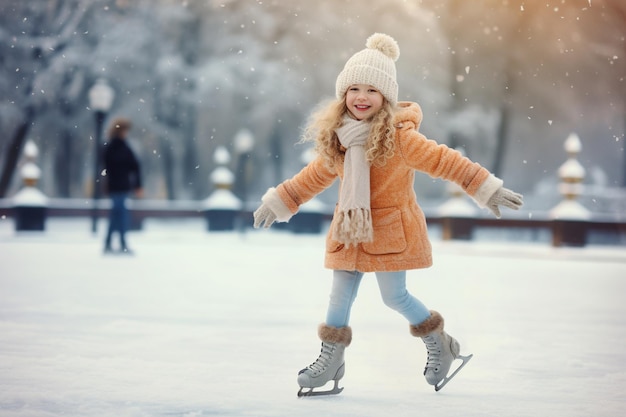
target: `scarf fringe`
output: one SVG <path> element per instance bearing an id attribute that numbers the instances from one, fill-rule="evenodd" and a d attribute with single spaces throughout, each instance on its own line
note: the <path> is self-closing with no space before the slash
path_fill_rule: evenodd
<path id="1" fill-rule="evenodd" d="M 335 219 L 332 234 L 333 239 L 341 243 L 345 244 L 348 248 L 352 245 L 356 246 L 358 243 L 369 242 L 373 241 L 373 229 L 370 209 L 366 208 L 357 208 L 338 212 Z"/>

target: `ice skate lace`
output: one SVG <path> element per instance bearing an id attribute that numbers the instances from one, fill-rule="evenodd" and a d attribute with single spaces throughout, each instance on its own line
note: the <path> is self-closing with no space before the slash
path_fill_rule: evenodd
<path id="1" fill-rule="evenodd" d="M 308 368 L 315 373 L 321 373 L 329 366 L 335 347 L 333 344 L 322 343 L 321 353 L 315 362 L 311 364 Z"/>
<path id="2" fill-rule="evenodd" d="M 441 348 L 439 345 L 438 341 L 433 335 L 422 338 L 426 346 L 428 355 L 427 358 L 426 369 L 434 369 L 436 372 L 441 364 Z"/>

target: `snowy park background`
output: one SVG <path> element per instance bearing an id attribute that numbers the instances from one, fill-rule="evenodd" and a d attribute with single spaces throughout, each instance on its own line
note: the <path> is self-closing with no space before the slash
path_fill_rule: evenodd
<path id="1" fill-rule="evenodd" d="M 93 194 L 96 107 L 89 101 L 89 92 L 99 78 L 107 81 L 115 93 L 105 123 L 120 115 L 133 120 L 130 141 L 142 161 L 146 199 L 199 200 L 209 196 L 216 147 L 223 146 L 233 153 L 233 168 L 242 174 L 234 138 L 243 128 L 253 133 L 254 145 L 245 157 L 250 169 L 239 176 L 233 192 L 258 200 L 265 190 L 300 170 L 303 146 L 296 146 L 308 116 L 319 102 L 334 96 L 335 79 L 349 56 L 364 48 L 366 38 L 374 32 L 388 33 L 398 41 L 401 52 L 397 65 L 400 100 L 417 101 L 425 112 L 421 130 L 429 138 L 464 150 L 466 155 L 505 180 L 508 187 L 525 194 L 528 206 L 536 194 L 534 211 L 553 207 L 559 167 L 564 161 L 563 143 L 571 132 L 578 134 L 582 142 L 581 163 L 587 171 L 584 183 L 594 187 L 595 211 L 617 212 L 607 199 L 622 194 L 626 183 L 624 132 L 626 128 L 625 74 L 626 4 L 623 0 L 530 1 L 526 0 L 370 0 L 367 7 L 353 0 L 131 0 L 1 0 L 0 9 L 0 198 L 10 198 L 22 186 L 16 171 L 22 161 L 19 152 L 30 139 L 40 148 L 41 190 L 50 198 L 83 198 Z M 418 177 L 418 196 L 441 198 L 443 186 L 425 177 Z"/>
<path id="2" fill-rule="evenodd" d="M 343 394 L 334 397 L 297 399 L 296 374 L 319 355 L 316 327 L 324 317 L 332 273 L 322 268 L 324 235 L 295 235 L 281 230 L 208 233 L 202 220 L 145 221 L 143 230 L 128 237 L 137 256 L 102 256 L 102 233 L 91 235 L 89 219 L 48 218 L 45 233 L 16 233 L 8 210 L 22 187 L 25 143 L 37 145 L 38 189 L 58 207 L 87 209 L 95 193 L 98 114 L 87 98 L 97 79 L 106 79 L 116 95 L 105 119 L 127 115 L 134 123 L 130 141 L 142 161 L 146 201 L 158 207 L 199 206 L 217 187 L 211 180 L 218 148 L 232 152 L 233 193 L 251 207 L 267 189 L 301 169 L 304 147 L 295 145 L 308 115 L 319 101 L 333 96 L 335 78 L 345 62 L 373 32 L 386 32 L 398 40 L 402 54 L 397 65 L 401 100 L 419 101 L 425 113 L 421 131 L 430 138 L 463 150 L 525 196 L 524 217 L 541 219 L 561 200 L 558 169 L 567 158 L 562 145 L 571 132 L 580 136 L 583 148 L 577 157 L 585 172 L 580 200 L 594 220 L 621 222 L 626 208 L 625 75 L 626 4 L 621 0 L 528 1 L 396 0 L 349 1 L 149 0 L 1 0 L 0 9 L 0 169 L 0 223 L 0 417 L 303 416 L 495 416 L 622 417 L 626 412 L 626 280 L 625 246 L 600 246 L 595 239 L 583 248 L 553 248 L 542 233 L 537 243 L 481 238 L 471 242 L 442 241 L 433 230 L 435 265 L 427 270 L 409 272 L 409 290 L 446 318 L 448 330 L 474 358 L 443 391 L 435 393 L 422 376 L 426 355 L 422 341 L 411 337 L 404 319 L 382 305 L 374 280 L 364 280 L 353 313 L 354 342 L 348 349 Z M 440 182 L 418 175 L 415 188 L 421 202 L 435 208 L 450 191 Z M 254 142 L 246 151 L 236 148 L 240 132 L 250 132 Z M 335 192 L 320 195 L 324 203 L 334 204 Z"/>
<path id="3" fill-rule="evenodd" d="M 436 393 L 420 375 L 426 358 L 422 341 L 409 336 L 407 322 L 380 302 L 375 280 L 364 280 L 353 314 L 354 341 L 347 351 L 343 394 L 329 398 L 297 399 L 296 373 L 317 357 L 319 346 L 315 327 L 324 318 L 331 273 L 322 267 L 324 235 L 297 235 L 277 230 L 236 233 L 207 233 L 202 221 L 147 221 L 144 230 L 128 237 L 137 256 L 102 256 L 102 236 L 91 236 L 89 220 L 50 220 L 45 233 L 15 233 L 11 219 L 0 220 L 0 413 L 2 417 L 286 416 L 573 416 L 621 417 L 626 410 L 626 336 L 625 332 L 626 254 L 622 247 L 553 248 L 545 244 L 494 242 L 444 242 L 433 236 L 435 264 L 431 269 L 408 272 L 409 290 L 446 317 L 449 332 L 459 339 L 464 353 L 474 353 L 474 358 L 443 391 Z"/>

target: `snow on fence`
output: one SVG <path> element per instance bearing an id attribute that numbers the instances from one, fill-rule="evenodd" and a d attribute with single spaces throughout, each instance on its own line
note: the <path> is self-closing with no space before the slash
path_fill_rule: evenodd
<path id="1" fill-rule="evenodd" d="M 583 246 L 590 244 L 626 245 L 626 222 L 623 209 L 618 208 L 610 214 L 590 211 L 580 202 L 594 193 L 593 202 L 606 199 L 595 190 L 583 187 L 585 171 L 577 158 L 583 147 L 577 134 L 570 134 L 563 145 L 568 157 L 559 169 L 561 201 L 550 210 L 534 211 L 525 206 L 518 213 L 505 209 L 503 218 L 497 219 L 485 211 L 480 211 L 458 187 L 451 183 L 447 189 L 449 199 L 442 203 L 421 202 L 432 234 L 439 234 L 443 240 L 516 240 L 550 242 L 554 246 Z M 131 230 L 141 230 L 145 218 L 166 218 L 177 219 L 201 217 L 206 219 L 208 231 L 243 230 L 252 226 L 253 220 L 252 214 L 259 202 L 242 201 L 230 191 L 235 176 L 226 167 L 230 157 L 226 149 L 218 149 L 214 155 L 219 166 L 212 174 L 211 179 L 217 189 L 206 199 L 201 201 L 189 200 L 133 200 L 129 203 L 131 211 Z M 50 217 L 78 217 L 95 216 L 100 219 L 105 218 L 110 205 L 108 201 L 89 199 L 56 199 L 47 197 L 39 200 L 35 207 Z M 316 199 L 302 206 L 300 212 L 293 217 L 289 224 L 276 224 L 275 229 L 287 229 L 294 233 L 324 233 L 332 215 L 332 209 Z M 13 218 L 18 231 L 25 229 L 19 226 L 25 223 L 24 215 L 33 216 L 22 201 L 24 193 L 41 193 L 36 189 L 38 170 L 35 176 L 24 174 L 24 187 L 13 199 L 0 199 L 0 220 Z M 621 190 L 612 190 L 606 194 L 613 199 L 618 198 L 617 207 L 626 207 L 626 193 Z M 25 154 L 26 163 L 22 170 L 30 173 L 37 155 L 36 148 Z M 37 227 L 29 230 L 44 230 L 45 220 L 38 211 Z"/>
<path id="2" fill-rule="evenodd" d="M 471 216 L 440 215 L 437 209 L 431 205 L 424 210 L 429 228 L 434 235 L 438 235 L 445 240 L 520 240 L 542 242 L 550 242 L 554 246 L 584 246 L 588 244 L 626 245 L 626 219 L 618 215 L 591 215 L 588 219 L 576 220 L 552 218 L 549 212 L 508 212 L 500 219 L 493 218 L 488 212 L 479 211 Z M 131 206 L 133 230 L 141 230 L 144 219 L 176 219 L 203 218 L 208 220 L 204 201 L 193 201 L 133 200 Z M 91 199 L 48 199 L 47 217 L 88 217 L 92 215 L 93 203 Z M 295 233 L 325 233 L 332 214 L 323 207 L 319 207 L 318 216 L 314 216 L 315 227 L 305 227 L 297 221 L 298 217 L 310 217 L 310 212 L 297 213 L 290 223 L 283 225 L 282 229 L 290 230 Z M 233 230 L 252 227 L 252 213 L 255 207 L 244 207 L 236 213 Z M 14 218 L 15 212 L 12 199 L 0 199 L 0 219 Z M 109 206 L 108 201 L 101 201 L 98 205 L 98 216 L 102 219 L 106 218 Z"/>

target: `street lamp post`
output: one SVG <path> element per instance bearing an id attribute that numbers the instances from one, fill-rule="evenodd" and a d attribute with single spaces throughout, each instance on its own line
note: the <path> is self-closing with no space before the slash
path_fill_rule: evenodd
<path id="1" fill-rule="evenodd" d="M 239 189 L 243 201 L 245 202 L 247 198 L 248 164 L 254 144 L 254 138 L 251 132 L 247 129 L 241 129 L 236 135 L 234 139 L 234 146 L 235 150 L 238 155 L 237 165 L 236 169 L 238 173 Z"/>
<path id="2" fill-rule="evenodd" d="M 103 123 L 107 113 L 111 107 L 114 97 L 114 92 L 105 79 L 102 78 L 97 80 L 93 87 L 89 91 L 89 98 L 90 108 L 94 111 L 95 117 L 95 124 L 96 128 L 95 132 L 94 155 L 94 178 L 92 218 L 92 233 L 97 233 L 98 202 L 100 198 L 100 193 L 101 189 L 99 180 L 101 175 L 100 164 L 101 157 L 100 153 L 101 149 L 101 138 Z"/>

